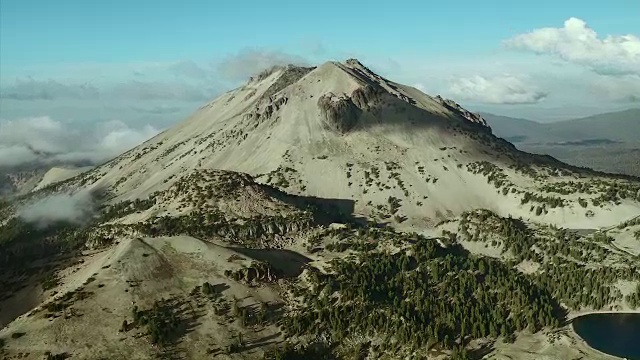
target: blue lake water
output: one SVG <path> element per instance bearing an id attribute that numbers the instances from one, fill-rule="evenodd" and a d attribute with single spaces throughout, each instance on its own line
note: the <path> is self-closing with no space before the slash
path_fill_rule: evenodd
<path id="1" fill-rule="evenodd" d="M 603 313 L 601 314 L 591 314 L 579 317 L 573 320 L 573 325 L 574 329 L 579 336 L 587 342 L 589 346 L 604 353 L 632 360 L 640 360 L 640 313 Z"/>

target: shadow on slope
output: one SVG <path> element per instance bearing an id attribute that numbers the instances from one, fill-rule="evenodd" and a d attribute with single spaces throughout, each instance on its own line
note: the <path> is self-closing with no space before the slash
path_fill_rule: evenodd
<path id="1" fill-rule="evenodd" d="M 284 277 L 296 277 L 300 275 L 305 265 L 309 263 L 312 260 L 296 252 L 290 250 L 278 249 L 254 249 L 238 247 L 229 247 L 229 249 L 259 261 L 267 262 L 274 268 L 280 272 Z"/>
<path id="2" fill-rule="evenodd" d="M 311 196 L 296 195 L 290 194 L 269 185 L 261 184 L 263 188 L 269 195 L 278 200 L 301 209 L 306 209 L 312 212 L 317 225 L 326 225 L 337 222 L 348 223 L 362 223 L 363 219 L 358 218 L 354 215 L 355 207 L 355 200 L 351 199 L 323 198 Z"/>

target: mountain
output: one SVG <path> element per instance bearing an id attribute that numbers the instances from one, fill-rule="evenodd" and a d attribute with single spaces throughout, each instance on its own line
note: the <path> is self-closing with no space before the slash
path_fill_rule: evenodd
<path id="1" fill-rule="evenodd" d="M 312 67 L 283 66 L 269 69 L 205 105 L 181 123 L 108 162 L 66 180 L 54 182 L 0 204 L 0 353 L 9 357 L 104 358 L 230 358 L 234 359 L 459 358 L 477 357 L 539 359 L 599 356 L 571 332 L 566 320 L 593 309 L 628 310 L 640 305 L 640 243 L 640 179 L 629 176 L 613 175 L 568 165 L 548 156 L 525 153 L 494 134 L 484 118 L 461 107 L 456 103 L 380 77 L 355 59 Z"/>
<path id="2" fill-rule="evenodd" d="M 631 109 L 623 111 L 596 115 L 584 118 L 542 124 L 529 120 L 512 118 L 490 114 L 482 114 L 497 135 L 517 145 L 519 149 L 529 152 L 551 155 L 561 160 L 574 165 L 593 168 L 597 170 L 631 175 L 640 176 L 640 163 L 638 155 L 640 151 L 640 141 L 636 135 L 640 130 L 640 109 Z"/>
<path id="3" fill-rule="evenodd" d="M 584 140 L 601 138 L 615 141 L 630 142 L 638 141 L 638 137 L 633 135 L 640 132 L 640 108 L 622 111 L 595 115 L 589 117 L 553 123 L 552 129 L 566 138 L 579 137 L 579 140 L 586 139 Z"/>
<path id="4" fill-rule="evenodd" d="M 624 111 L 600 114 L 584 118 L 547 123 L 540 123 L 530 120 L 514 118 L 485 113 L 482 114 L 497 135 L 515 143 L 537 144 L 564 143 L 568 142 L 573 143 L 583 141 L 585 145 L 612 142 L 638 142 L 636 134 L 640 132 L 640 109 L 629 109 Z"/>
<path id="5" fill-rule="evenodd" d="M 0 166 L 0 198 L 14 196 L 28 193 L 34 189 L 38 189 L 51 183 L 68 179 L 90 169 L 92 166 L 85 166 L 68 163 L 36 161 L 31 163 L 12 166 Z"/>
<path id="6" fill-rule="evenodd" d="M 40 168 L 18 168 L 20 169 L 3 170 L 0 174 L 0 197 L 16 194 L 27 193 L 33 189 L 40 181 L 46 172 L 46 169 Z"/>
<path id="7" fill-rule="evenodd" d="M 108 188 L 115 200 L 124 200 L 147 196 L 170 186 L 184 170 L 210 168 L 244 172 L 290 193 L 321 198 L 350 200 L 355 214 L 401 224 L 403 228 L 419 229 L 471 209 L 488 208 L 502 215 L 537 219 L 573 227 L 605 226 L 635 214 L 637 207 L 624 201 L 613 209 L 593 208 L 585 209 L 577 203 L 578 196 L 564 196 L 563 207 L 549 205 L 560 200 L 538 201 L 544 212 L 537 216 L 528 202 L 522 203 L 525 192 L 536 192 L 552 178 L 556 181 L 572 181 L 586 173 L 548 158 L 534 156 L 516 150 L 512 145 L 493 136 L 484 119 L 463 109 L 452 101 L 426 95 L 414 88 L 395 83 L 375 74 L 355 59 L 345 63 L 329 62 L 315 68 L 288 67 L 272 69 L 257 76 L 244 86 L 229 92 L 204 106 L 183 122 L 83 177 L 82 182 L 97 188 Z M 398 204 L 393 212 L 388 211 L 391 201 Z M 584 215 L 587 210 L 593 211 L 595 215 L 588 218 Z"/>
<path id="8" fill-rule="evenodd" d="M 531 120 L 504 116 L 488 113 L 482 113 L 483 118 L 485 118 L 488 124 L 492 129 L 495 135 L 503 138 L 512 143 L 518 143 L 527 141 L 530 139 L 545 139 L 552 135 L 552 133 L 549 129 L 545 128 L 545 124 L 539 123 Z"/>

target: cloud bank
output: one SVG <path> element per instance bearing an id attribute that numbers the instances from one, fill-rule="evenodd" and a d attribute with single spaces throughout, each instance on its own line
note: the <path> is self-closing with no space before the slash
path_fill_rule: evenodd
<path id="1" fill-rule="evenodd" d="M 562 28 L 540 28 L 527 33 L 518 35 L 505 41 L 504 45 L 510 48 L 534 52 L 538 54 L 545 54 L 557 57 L 569 62 L 586 66 L 595 71 L 602 74 L 618 75 L 627 74 L 640 74 L 640 37 L 630 34 L 617 36 L 609 35 L 601 39 L 595 31 L 587 26 L 586 21 L 573 17 L 565 21 Z"/>
<path id="2" fill-rule="evenodd" d="M 0 167 L 5 167 L 37 162 L 46 163 L 55 163 L 59 162 L 70 163 L 97 164 L 112 158 L 157 134 L 159 130 L 149 125 L 138 128 L 133 128 L 120 121 L 112 121 L 93 123 L 88 127 L 82 128 L 73 123 L 64 123 L 45 116 L 0 122 Z"/>
<path id="3" fill-rule="evenodd" d="M 304 66 L 308 65 L 308 61 L 303 57 L 279 51 L 263 49 L 245 49 L 236 54 L 225 58 L 217 66 L 217 70 L 220 76 L 230 80 L 245 81 L 251 76 L 258 74 L 263 70 L 278 65 L 284 65 L 291 64 Z"/>
<path id="4" fill-rule="evenodd" d="M 92 195 L 89 191 L 82 191 L 72 194 L 57 194 L 37 201 L 27 205 L 18 211 L 18 215 L 26 222 L 33 223 L 42 228 L 56 223 L 63 222 L 75 224 L 82 224 L 95 214 L 95 206 Z"/>
<path id="5" fill-rule="evenodd" d="M 530 104 L 537 103 L 547 97 L 547 93 L 536 89 L 535 87 L 527 85 L 524 80 L 516 76 L 506 74 L 492 77 L 485 77 L 478 75 L 471 77 L 459 79 L 452 84 L 449 91 L 453 96 L 462 100 L 491 104 Z"/>
<path id="6" fill-rule="evenodd" d="M 280 51 L 261 48 L 247 48 L 226 57 L 203 64 L 188 60 L 163 63 L 145 63 L 134 66 L 123 64 L 123 68 L 131 67 L 128 72 L 112 76 L 103 76 L 102 71 L 115 71 L 108 65 L 101 71 L 99 66 L 84 69 L 79 80 L 69 78 L 70 69 L 62 68 L 59 73 L 66 74 L 66 78 L 19 77 L 11 82 L 5 82 L 0 88 L 0 99 L 20 101 L 47 101 L 65 99 L 82 100 L 123 101 L 137 101 L 141 102 L 157 100 L 171 101 L 201 102 L 213 99 L 224 90 L 237 85 L 271 66 L 291 64 L 300 65 L 308 65 L 308 61 L 303 57 Z"/>
<path id="7" fill-rule="evenodd" d="M 193 101 L 206 101 L 220 92 L 217 87 L 178 80 L 171 81 L 165 80 L 148 80 L 144 81 L 134 80 L 109 84 L 104 84 L 99 88 L 89 84 L 69 82 L 65 83 L 59 80 L 49 79 L 44 80 L 28 78 L 16 80 L 13 84 L 3 86 L 0 90 L 0 99 L 23 101 L 72 99 L 77 100 L 96 100 L 100 99 L 106 101 L 120 100 L 135 101 L 160 100 Z"/>
<path id="8" fill-rule="evenodd" d="M 82 99 L 94 99 L 99 97 L 99 90 L 95 87 L 89 84 L 65 84 L 59 81 L 51 79 L 45 80 L 36 80 L 32 78 L 19 79 L 12 85 L 0 89 L 0 98 L 4 99 L 19 100 L 52 100 L 61 98 Z"/>

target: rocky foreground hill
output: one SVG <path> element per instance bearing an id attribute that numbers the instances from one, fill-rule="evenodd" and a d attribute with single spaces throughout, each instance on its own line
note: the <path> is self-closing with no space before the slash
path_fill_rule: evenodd
<path id="1" fill-rule="evenodd" d="M 0 205 L 0 354 L 8 358 L 139 359 L 155 358 L 307 359 L 492 358 L 553 359 L 598 356 L 572 333 L 566 319 L 585 311 L 601 309 L 627 310 L 640 307 L 640 181 L 636 178 L 610 175 L 567 165 L 552 158 L 528 154 L 494 136 L 484 120 L 450 100 L 430 96 L 377 75 L 354 59 L 307 68 L 291 66 L 268 69 L 242 86 L 206 104 L 185 121 L 107 163 L 72 178 L 45 186 Z"/>

